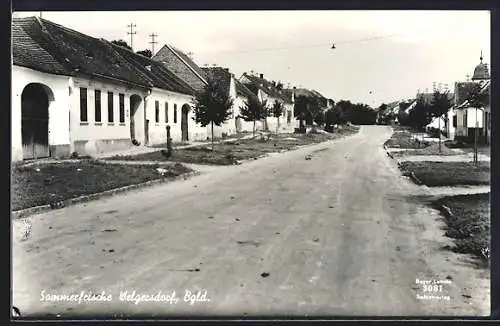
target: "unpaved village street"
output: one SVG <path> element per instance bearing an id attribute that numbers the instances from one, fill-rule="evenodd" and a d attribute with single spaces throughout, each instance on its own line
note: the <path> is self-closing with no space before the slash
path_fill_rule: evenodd
<path id="1" fill-rule="evenodd" d="M 309 315 L 364 316 L 489 315 L 489 281 L 486 272 L 475 268 L 455 254 L 441 249 L 449 241 L 444 238 L 438 211 L 428 208 L 420 200 L 426 189 L 414 185 L 398 171 L 396 164 L 386 154 L 382 145 L 391 135 L 391 128 L 384 126 L 363 126 L 356 135 L 279 154 L 237 166 L 211 167 L 195 177 L 31 216 L 31 236 L 22 241 L 24 220 L 15 220 L 13 230 L 13 302 L 25 316 L 58 314 L 64 317 L 75 315 L 169 315 L 192 314 L 215 315 Z M 113 295 L 111 302 L 41 302 L 41 291 L 47 294 L 68 294 L 95 291 Z M 176 293 L 179 302 L 120 302 L 120 290 L 139 294 Z M 446 280 L 441 292 L 426 293 L 450 298 L 429 300 L 416 297 L 426 294 L 416 280 Z M 184 302 L 185 290 L 202 291 L 210 301 Z"/>

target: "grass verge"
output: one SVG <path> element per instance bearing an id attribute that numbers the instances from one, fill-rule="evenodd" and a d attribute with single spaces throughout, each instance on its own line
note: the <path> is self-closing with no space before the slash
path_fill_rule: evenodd
<path id="1" fill-rule="evenodd" d="M 445 235 L 454 239 L 454 246 L 452 250 L 459 253 L 471 254 L 475 256 L 485 263 L 489 262 L 489 252 L 491 235 L 490 234 L 490 194 L 474 194 L 472 195 L 464 195 L 444 197 L 432 203 L 437 209 L 443 205 L 448 207 L 452 213 L 451 215 L 445 214 L 446 230 Z"/>
<path id="2" fill-rule="evenodd" d="M 474 166 L 472 162 L 426 162 L 401 162 L 399 166 L 404 175 L 409 175 L 412 171 L 418 179 L 425 185 L 430 187 L 437 186 L 481 185 L 490 185 L 490 162 L 480 161 L 478 166 Z"/>
<path id="3" fill-rule="evenodd" d="M 389 139 L 383 144 L 387 147 L 392 148 L 417 149 L 427 148 L 431 143 L 427 141 L 422 141 L 422 140 L 411 137 L 417 133 L 411 131 L 411 129 L 403 127 L 394 127 L 394 132 L 390 139 Z"/>
<path id="4" fill-rule="evenodd" d="M 439 144 L 434 142 L 432 143 L 431 143 L 427 146 L 423 148 L 404 151 L 394 152 L 393 155 L 397 157 L 400 157 L 416 155 L 435 155 L 448 156 L 457 155 L 461 154 L 447 147 L 443 144 L 441 144 L 441 151 L 439 148 Z"/>
<path id="5" fill-rule="evenodd" d="M 300 134 L 268 134 L 265 138 L 258 136 L 252 139 L 240 139 L 234 142 L 229 142 L 214 144 L 214 149 L 212 152 L 210 144 L 174 150 L 172 157 L 166 157 L 163 150 L 137 155 L 125 156 L 115 156 L 108 159 L 111 160 L 146 161 L 162 161 L 181 162 L 199 164 L 222 165 L 231 165 L 236 164 L 240 161 L 259 157 L 268 153 L 292 150 L 302 145 L 315 144 L 353 134 L 359 131 L 359 127 L 345 127 L 329 134 L 318 133 Z"/>
<path id="6" fill-rule="evenodd" d="M 163 176 L 156 170 L 160 165 L 130 165 L 108 164 L 88 160 L 76 162 L 65 162 L 25 166 L 21 164 L 17 164 L 12 167 L 11 198 L 11 209 L 14 211 L 27 208 L 55 203 L 61 201 L 87 195 L 167 177 L 174 177 L 192 171 L 181 164 L 161 165 L 161 168 L 166 170 Z"/>

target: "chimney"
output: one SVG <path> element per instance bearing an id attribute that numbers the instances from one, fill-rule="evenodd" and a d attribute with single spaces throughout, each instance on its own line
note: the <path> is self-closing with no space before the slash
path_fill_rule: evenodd
<path id="1" fill-rule="evenodd" d="M 264 77 L 264 76 L 261 72 L 260 77 L 262 80 Z"/>

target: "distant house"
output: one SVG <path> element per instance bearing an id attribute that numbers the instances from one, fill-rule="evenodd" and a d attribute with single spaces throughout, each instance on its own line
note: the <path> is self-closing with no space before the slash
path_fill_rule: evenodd
<path id="1" fill-rule="evenodd" d="M 275 130 L 279 118 L 280 126 L 284 128 L 291 128 L 292 122 L 289 123 L 287 118 L 290 114 L 290 111 L 293 117 L 293 99 L 287 96 L 283 93 L 283 89 L 278 87 L 277 83 L 273 81 L 271 82 L 265 79 L 263 74 L 256 76 L 245 73 L 240 77 L 240 82 L 242 83 L 258 97 L 261 102 L 266 101 L 268 109 L 271 109 L 275 102 L 280 102 L 284 107 L 284 113 L 278 118 L 273 117 L 269 117 L 261 122 L 264 130 Z"/>
<path id="2" fill-rule="evenodd" d="M 239 80 L 235 79 L 236 93 L 236 97 L 234 105 L 236 114 L 235 120 L 236 128 L 237 132 L 248 132 L 253 131 L 253 122 L 247 121 L 241 118 L 240 114 L 242 106 L 243 108 L 249 100 L 252 99 L 259 102 L 259 99 L 256 94 L 255 94 L 242 83 Z M 256 124 L 256 129 L 261 131 L 262 127 L 260 120 Z"/>
<path id="3" fill-rule="evenodd" d="M 40 18 L 30 17 L 26 18 L 14 18 L 12 22 L 12 159 L 16 160 L 66 156 L 73 152 L 91 154 L 131 147 L 134 139 L 144 145 L 166 142 L 166 125 L 170 123 L 174 140 L 180 139 L 181 134 L 191 135 L 193 131 L 187 115 L 195 90 L 175 75 L 164 65 L 114 45 L 105 40 L 94 38 Z"/>

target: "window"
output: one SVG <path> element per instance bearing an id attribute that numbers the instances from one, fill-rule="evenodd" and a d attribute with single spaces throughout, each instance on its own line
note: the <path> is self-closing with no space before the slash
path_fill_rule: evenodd
<path id="1" fill-rule="evenodd" d="M 109 123 L 113 123 L 114 121 L 114 114 L 113 101 L 114 99 L 113 92 L 108 92 L 108 121 Z"/>
<path id="2" fill-rule="evenodd" d="M 119 93 L 119 122 L 121 123 L 125 123 L 125 111 L 124 98 L 124 94 Z"/>
<path id="3" fill-rule="evenodd" d="M 457 126 L 457 115 L 454 115 L 453 118 L 453 127 L 456 128 Z"/>
<path id="4" fill-rule="evenodd" d="M 88 121 L 87 102 L 87 89 L 85 88 L 80 88 L 80 121 L 82 122 L 86 122 Z"/>
<path id="5" fill-rule="evenodd" d="M 159 123 L 159 101 L 155 101 L 155 122 L 158 123 Z"/>
<path id="6" fill-rule="evenodd" d="M 165 123 L 168 123 L 168 104 L 169 103 L 165 102 Z"/>
<path id="7" fill-rule="evenodd" d="M 174 104 L 174 123 L 177 123 L 177 104 Z"/>
<path id="8" fill-rule="evenodd" d="M 463 127 L 468 127 L 467 122 L 467 112 L 465 111 L 463 115 L 463 119 L 462 124 L 463 122 Z"/>
<path id="9" fill-rule="evenodd" d="M 99 90 L 95 90 L 95 122 L 101 122 L 101 91 Z"/>

